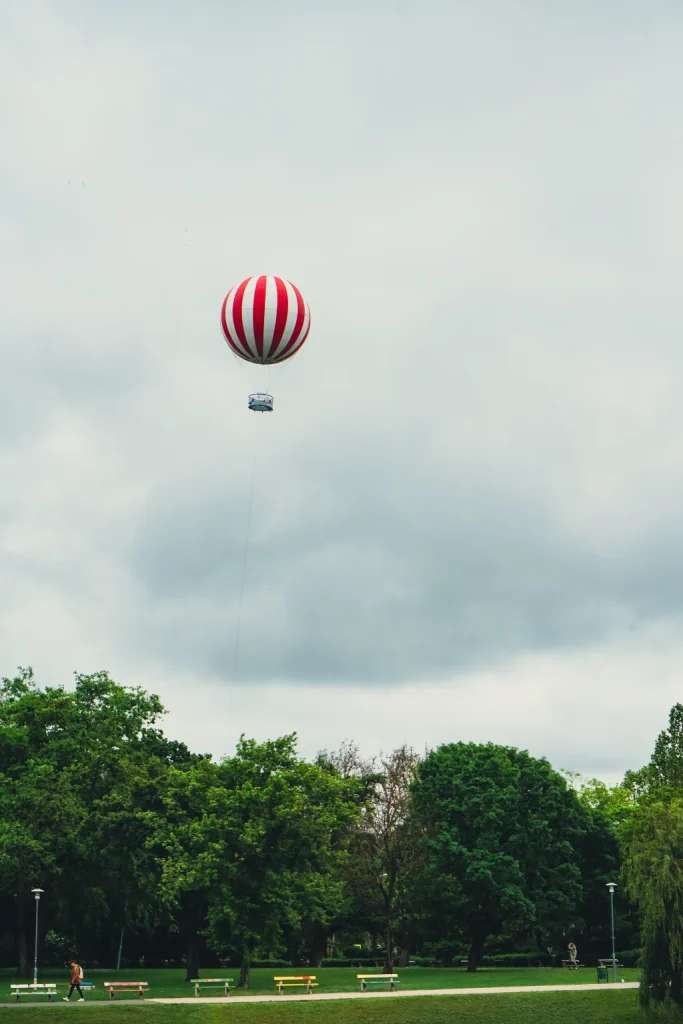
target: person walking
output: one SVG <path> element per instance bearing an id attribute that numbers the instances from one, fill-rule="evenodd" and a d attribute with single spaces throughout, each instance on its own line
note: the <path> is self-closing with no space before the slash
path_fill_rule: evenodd
<path id="1" fill-rule="evenodd" d="M 69 1002 L 74 989 L 78 992 L 80 1001 L 84 1001 L 84 997 L 80 983 L 84 976 L 82 967 L 75 961 L 71 960 L 68 964 L 70 971 L 70 987 L 68 995 L 62 999 Z"/>

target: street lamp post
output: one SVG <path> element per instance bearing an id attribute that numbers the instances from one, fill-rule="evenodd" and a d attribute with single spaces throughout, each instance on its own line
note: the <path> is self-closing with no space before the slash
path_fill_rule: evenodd
<path id="1" fill-rule="evenodd" d="M 39 888 L 33 888 L 31 891 L 34 896 L 35 902 L 35 921 L 34 944 L 34 961 L 33 982 L 34 986 L 37 985 L 38 969 L 38 931 L 39 909 L 39 904 L 41 896 L 44 892 L 44 890 Z"/>
<path id="2" fill-rule="evenodd" d="M 609 891 L 610 897 L 610 911 L 611 933 L 612 959 L 612 969 L 613 981 L 616 982 L 616 964 L 614 910 L 614 893 L 617 886 L 615 882 L 608 882 L 606 885 Z"/>

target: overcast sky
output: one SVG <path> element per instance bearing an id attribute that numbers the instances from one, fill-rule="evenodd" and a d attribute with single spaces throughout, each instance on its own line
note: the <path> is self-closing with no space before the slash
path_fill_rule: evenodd
<path id="1" fill-rule="evenodd" d="M 644 762 L 673 702 L 683 697 L 683 455 L 681 266 L 683 261 L 683 10 L 678 2 L 508 2 L 322 4 L 21 2 L 4 4 L 0 22 L 2 317 L 0 387 L 0 674 L 31 663 L 42 683 L 69 683 L 73 672 L 107 668 L 118 681 L 154 689 L 170 709 L 165 728 L 196 748 L 226 754 L 241 732 L 262 737 L 297 729 L 306 755 L 353 736 L 365 751 L 462 739 L 499 741 L 525 747 L 556 765 L 612 780 Z M 219 333 L 219 307 L 225 291 L 247 275 L 273 272 L 296 282 L 312 309 L 312 333 L 298 357 L 268 372 L 233 358 Z M 276 412 L 260 416 L 246 410 L 246 393 L 265 386 L 274 392 Z"/>

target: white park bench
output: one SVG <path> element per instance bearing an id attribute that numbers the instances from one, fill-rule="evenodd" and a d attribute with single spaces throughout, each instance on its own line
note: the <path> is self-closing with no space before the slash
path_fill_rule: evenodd
<path id="1" fill-rule="evenodd" d="M 18 1002 L 21 996 L 45 996 L 51 1001 L 57 994 L 56 983 L 50 983 L 10 984 L 11 994 L 15 996 Z"/>
<path id="2" fill-rule="evenodd" d="M 223 988 L 225 997 L 230 995 L 230 986 L 234 983 L 234 979 L 230 978 L 205 978 L 201 979 L 192 979 L 191 983 L 194 987 L 194 996 L 199 996 L 202 988 Z"/>
<path id="3" fill-rule="evenodd" d="M 382 974 L 375 973 L 371 974 L 357 974 L 356 977 L 360 982 L 360 991 L 366 991 L 371 987 L 387 987 L 393 992 L 399 983 L 399 976 L 395 973 L 390 973 Z"/>

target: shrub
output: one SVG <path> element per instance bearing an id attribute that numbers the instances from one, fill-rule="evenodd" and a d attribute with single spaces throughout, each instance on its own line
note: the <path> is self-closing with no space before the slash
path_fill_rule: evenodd
<path id="1" fill-rule="evenodd" d="M 554 962 L 554 958 L 540 951 L 495 954 L 483 957 L 481 961 L 481 966 L 502 967 L 527 967 L 552 966 Z"/>
<path id="2" fill-rule="evenodd" d="M 618 951 L 616 952 L 617 959 L 624 967 L 635 967 L 640 966 L 640 957 L 641 953 L 640 949 L 629 949 L 631 950 Z"/>
<path id="3" fill-rule="evenodd" d="M 376 957 L 364 957 L 363 956 L 350 958 L 329 958 L 321 960 L 321 967 L 370 967 L 381 966 L 383 961 L 382 956 Z"/>

